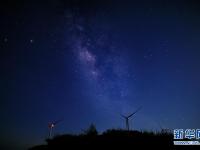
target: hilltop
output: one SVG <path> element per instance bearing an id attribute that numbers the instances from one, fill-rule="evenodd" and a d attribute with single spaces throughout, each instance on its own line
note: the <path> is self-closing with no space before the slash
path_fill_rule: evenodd
<path id="1" fill-rule="evenodd" d="M 83 134 L 77 135 L 65 134 L 53 137 L 52 139 L 48 139 L 46 140 L 47 144 L 45 145 L 41 145 L 35 146 L 29 149 L 30 150 L 38 150 L 59 149 L 80 148 L 82 149 L 87 148 L 91 148 L 95 149 L 100 148 L 109 148 L 107 147 L 116 148 L 124 148 L 145 147 L 161 147 L 171 149 L 173 146 L 173 136 L 171 133 L 167 132 L 158 132 L 136 131 L 130 131 L 118 129 L 116 129 L 108 130 L 99 135 L 95 129 L 89 129 Z"/>

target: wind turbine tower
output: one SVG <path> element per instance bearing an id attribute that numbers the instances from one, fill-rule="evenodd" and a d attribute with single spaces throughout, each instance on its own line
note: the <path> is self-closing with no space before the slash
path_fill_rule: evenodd
<path id="1" fill-rule="evenodd" d="M 57 121 L 49 123 L 48 125 L 49 131 L 49 140 L 52 136 L 52 133 L 53 129 L 56 125 L 62 121 L 63 120 L 57 120 Z"/>
<path id="2" fill-rule="evenodd" d="M 127 131 L 128 129 L 128 132 L 130 128 L 129 123 L 129 119 L 139 111 L 142 107 L 139 107 L 136 111 L 127 116 L 121 115 L 125 120 L 126 128 Z"/>

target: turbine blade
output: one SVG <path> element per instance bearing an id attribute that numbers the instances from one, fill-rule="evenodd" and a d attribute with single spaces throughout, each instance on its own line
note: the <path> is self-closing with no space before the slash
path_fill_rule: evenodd
<path id="1" fill-rule="evenodd" d="M 132 117 L 136 112 L 134 112 L 128 116 L 128 118 Z"/>
<path id="2" fill-rule="evenodd" d="M 132 117 L 132 116 L 138 112 L 142 107 L 139 107 L 136 111 L 129 115 L 128 118 Z"/>
<path id="3" fill-rule="evenodd" d="M 53 122 L 50 123 L 54 125 L 54 126 L 62 121 L 64 119 L 60 119 L 58 120 L 57 120 Z"/>

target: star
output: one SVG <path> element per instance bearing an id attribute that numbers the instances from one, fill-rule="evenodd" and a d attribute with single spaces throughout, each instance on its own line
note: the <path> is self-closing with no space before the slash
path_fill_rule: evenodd
<path id="1" fill-rule="evenodd" d="M 34 41 L 33 39 L 30 39 L 30 40 L 31 45 Z"/>
<path id="2" fill-rule="evenodd" d="M 4 42 L 7 43 L 8 42 L 8 38 L 4 38 Z"/>

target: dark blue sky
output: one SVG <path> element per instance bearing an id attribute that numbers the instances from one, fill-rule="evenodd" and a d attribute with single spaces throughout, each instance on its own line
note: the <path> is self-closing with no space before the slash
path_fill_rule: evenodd
<path id="1" fill-rule="evenodd" d="M 71 133 L 80 133 L 93 122 L 100 132 L 110 128 L 125 128 L 124 120 L 119 114 L 129 114 L 142 105 L 142 110 L 136 114 L 130 123 L 131 129 L 144 130 L 160 130 L 160 125 L 164 128 L 200 128 L 200 122 L 198 118 L 200 102 L 200 21 L 200 4 L 196 1 L 136 1 L 96 1 L 88 0 L 84 1 L 76 0 L 65 1 L 51 0 L 47 2 L 32 1 L 26 2 L 21 1 L 16 2 L 6 1 L 0 4 L 0 21 L 1 81 L 0 118 L 1 116 L 0 135 L 1 147 L 13 144 L 13 148 L 20 147 L 26 147 L 33 144 L 42 143 L 48 134 L 48 123 L 62 118 L 62 122 L 55 127 L 54 134 Z"/>

